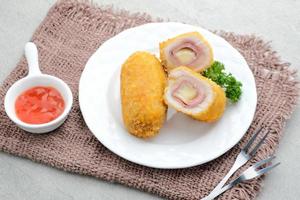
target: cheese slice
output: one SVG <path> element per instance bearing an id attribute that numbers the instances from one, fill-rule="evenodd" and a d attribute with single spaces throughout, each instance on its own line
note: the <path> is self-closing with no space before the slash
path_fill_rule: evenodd
<path id="1" fill-rule="evenodd" d="M 180 63 L 184 65 L 184 64 L 188 64 L 192 62 L 192 61 L 196 59 L 196 54 L 192 49 L 188 48 L 184 48 L 182 49 L 181 49 L 175 53 L 176 58 L 180 61 Z"/>
<path id="2" fill-rule="evenodd" d="M 183 82 L 179 87 L 174 93 L 173 96 L 177 97 L 179 99 L 186 104 L 187 104 L 192 100 L 197 97 L 198 94 L 197 89 L 196 89 L 190 84 L 186 82 Z"/>

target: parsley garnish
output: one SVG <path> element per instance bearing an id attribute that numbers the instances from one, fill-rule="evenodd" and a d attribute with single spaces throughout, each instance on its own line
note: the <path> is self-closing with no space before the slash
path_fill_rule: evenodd
<path id="1" fill-rule="evenodd" d="M 225 69 L 224 64 L 218 61 L 214 61 L 214 62 L 211 67 L 210 67 L 203 72 L 203 75 L 208 78 L 215 82 L 223 88 L 224 88 L 226 96 L 229 99 L 233 102 L 237 102 L 239 100 L 242 93 L 242 83 L 235 79 L 235 78 L 231 73 L 227 73 L 223 70 Z"/>

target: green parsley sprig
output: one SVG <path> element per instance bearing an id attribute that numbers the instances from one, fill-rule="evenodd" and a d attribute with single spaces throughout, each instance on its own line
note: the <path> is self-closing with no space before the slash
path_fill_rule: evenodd
<path id="1" fill-rule="evenodd" d="M 242 83 L 235 78 L 231 73 L 227 73 L 223 70 L 225 69 L 224 64 L 218 61 L 214 61 L 214 62 L 211 67 L 210 67 L 203 72 L 203 75 L 208 78 L 215 82 L 223 88 L 224 88 L 226 96 L 229 99 L 233 102 L 237 102 L 240 98 L 242 93 Z"/>

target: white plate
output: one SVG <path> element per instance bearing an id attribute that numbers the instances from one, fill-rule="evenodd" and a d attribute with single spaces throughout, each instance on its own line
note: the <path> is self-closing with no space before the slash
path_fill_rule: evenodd
<path id="1" fill-rule="evenodd" d="M 242 137 L 248 128 L 253 118 L 256 106 L 257 99 L 255 81 L 252 73 L 242 55 L 223 39 L 216 35 L 206 30 L 199 27 L 178 23 L 152 23 L 125 30 L 119 34 L 105 42 L 92 56 L 88 61 L 81 76 L 79 88 L 79 98 L 80 106 L 85 122 L 89 128 L 102 144 L 116 154 L 132 162 L 151 167 L 158 168 L 182 168 L 189 167 L 205 163 L 214 159 L 223 154 L 235 145 Z M 120 94 L 119 90 L 120 84 L 120 71 L 122 63 L 126 60 L 129 55 L 138 50 L 142 50 L 149 51 L 158 55 L 158 44 L 162 41 L 181 33 L 199 30 L 213 46 L 215 59 L 224 63 L 227 71 L 231 72 L 236 78 L 242 82 L 244 92 L 239 102 L 232 105 L 227 105 L 224 115 L 218 122 L 212 123 L 204 123 L 196 121 L 182 114 L 169 109 L 167 119 L 159 134 L 155 137 L 150 139 L 139 139 L 129 134 L 123 126 L 121 113 Z"/>

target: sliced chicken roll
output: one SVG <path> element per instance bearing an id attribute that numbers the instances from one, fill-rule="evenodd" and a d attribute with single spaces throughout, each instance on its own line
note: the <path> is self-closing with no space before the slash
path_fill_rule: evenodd
<path id="1" fill-rule="evenodd" d="M 218 85 L 214 82 L 186 67 L 179 67 L 174 69 L 169 72 L 169 77 L 167 86 L 165 90 L 164 97 L 165 103 L 174 108 L 178 111 L 182 112 L 196 119 L 201 121 L 212 122 L 218 120 L 222 115 L 225 109 L 226 101 L 224 90 Z"/>
<path id="2" fill-rule="evenodd" d="M 186 33 L 170 39 L 166 41 L 160 43 L 160 58 L 164 67 L 169 71 L 177 67 L 182 66 L 187 66 L 195 71 L 200 72 L 208 68 L 212 64 L 213 60 L 213 52 L 212 48 L 205 38 L 201 34 L 197 32 L 189 32 L 191 33 Z"/>

